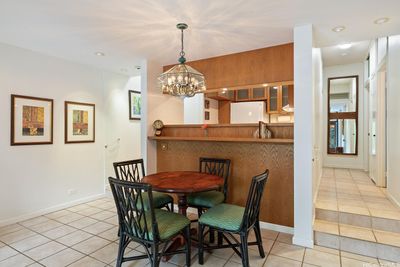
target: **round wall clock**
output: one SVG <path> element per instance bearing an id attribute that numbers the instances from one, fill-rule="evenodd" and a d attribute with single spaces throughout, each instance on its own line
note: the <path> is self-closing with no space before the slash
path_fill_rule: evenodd
<path id="1" fill-rule="evenodd" d="M 162 132 L 162 130 L 164 126 L 163 122 L 160 120 L 155 120 L 153 123 L 153 127 L 155 131 L 155 136 L 161 136 Z"/>

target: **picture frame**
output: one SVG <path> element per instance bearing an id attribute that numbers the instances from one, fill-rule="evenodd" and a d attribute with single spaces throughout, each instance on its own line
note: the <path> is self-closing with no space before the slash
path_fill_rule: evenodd
<path id="1" fill-rule="evenodd" d="M 38 145 L 53 144 L 53 117 L 54 103 L 53 99 L 12 94 L 11 97 L 11 111 L 10 144 L 11 146 L 24 145 Z"/>
<path id="2" fill-rule="evenodd" d="M 210 100 L 206 99 L 205 98 L 204 107 L 205 109 L 209 109 L 210 107 Z"/>
<path id="3" fill-rule="evenodd" d="M 205 111 L 205 120 L 210 120 L 210 112 L 209 111 Z"/>
<path id="4" fill-rule="evenodd" d="M 64 140 L 66 144 L 79 143 L 91 143 L 95 142 L 95 104 L 77 102 L 69 101 L 65 101 L 65 124 L 64 128 L 65 132 L 65 136 Z"/>
<path id="5" fill-rule="evenodd" d="M 129 119 L 132 120 L 140 120 L 141 118 L 141 93 L 140 91 L 130 90 L 128 91 L 129 103 Z"/>

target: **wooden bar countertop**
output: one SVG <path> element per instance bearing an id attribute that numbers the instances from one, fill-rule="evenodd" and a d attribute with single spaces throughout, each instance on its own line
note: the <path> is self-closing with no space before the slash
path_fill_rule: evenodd
<path id="1" fill-rule="evenodd" d="M 148 139 L 153 140 L 163 140 L 188 141 L 221 142 L 234 142 L 255 143 L 282 143 L 289 144 L 293 143 L 293 139 L 269 138 L 271 139 L 248 138 L 223 137 L 184 137 L 162 136 L 158 136 L 160 137 L 153 136 L 149 136 Z"/>

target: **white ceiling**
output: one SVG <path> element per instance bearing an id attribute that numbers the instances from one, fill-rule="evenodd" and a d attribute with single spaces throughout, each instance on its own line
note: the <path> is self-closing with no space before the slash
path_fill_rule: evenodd
<path id="1" fill-rule="evenodd" d="M 265 47 L 292 41 L 293 26 L 309 23 L 314 24 L 316 44 L 321 47 L 352 41 L 369 40 L 376 37 L 400 33 L 400 0 L 338 0 L 334 1 L 320 0 L 205 0 L 87 0 L 0 0 L 0 42 L 63 58 L 120 72 L 121 68 L 132 69 L 144 59 L 156 60 L 163 64 L 176 63 L 179 50 L 179 33 L 174 26 L 179 22 L 187 22 L 189 26 L 185 40 L 187 59 L 191 60 Z M 372 22 L 379 17 L 391 17 L 390 22 L 382 25 L 377 25 Z M 346 25 L 346 30 L 340 33 L 335 33 L 330 30 L 337 25 Z M 97 51 L 102 51 L 107 55 L 101 58 L 93 54 Z"/>
<path id="2" fill-rule="evenodd" d="M 341 65 L 357 63 L 362 63 L 367 57 L 371 40 L 366 40 L 368 41 L 353 42 L 351 47 L 347 49 L 342 49 L 337 45 L 322 48 L 322 53 L 323 65 L 324 67 L 328 66 Z"/>

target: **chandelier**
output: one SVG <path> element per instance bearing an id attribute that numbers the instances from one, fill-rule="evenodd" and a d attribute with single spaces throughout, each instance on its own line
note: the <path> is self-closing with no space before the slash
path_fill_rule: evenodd
<path id="1" fill-rule="evenodd" d="M 180 56 L 178 60 L 179 64 L 175 66 L 163 73 L 158 78 L 161 86 L 162 92 L 175 96 L 188 97 L 193 97 L 196 93 L 200 93 L 204 92 L 206 88 L 205 83 L 204 75 L 193 68 L 185 64 L 186 60 L 185 55 L 183 41 L 183 31 L 188 28 L 188 25 L 184 23 L 180 23 L 176 26 L 181 32 L 181 49 Z"/>

